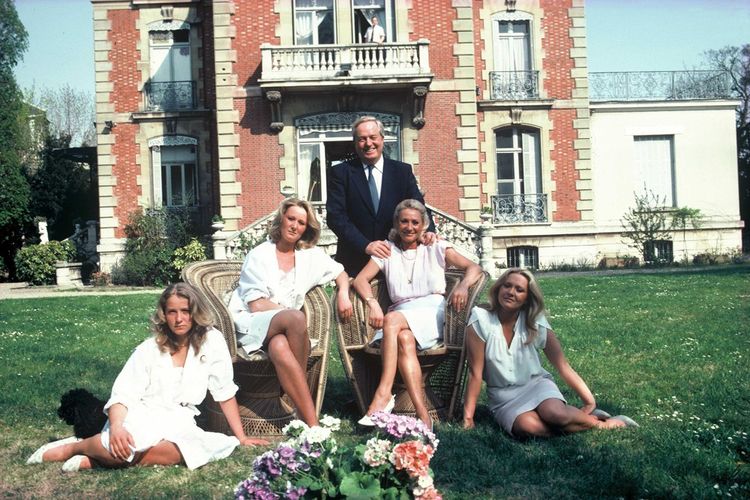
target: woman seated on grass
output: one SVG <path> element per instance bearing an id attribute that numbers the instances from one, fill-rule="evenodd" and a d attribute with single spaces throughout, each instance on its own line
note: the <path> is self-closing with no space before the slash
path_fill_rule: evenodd
<path id="1" fill-rule="evenodd" d="M 109 418 L 100 433 L 86 439 L 69 438 L 44 445 L 31 456 L 27 463 L 38 463 L 50 461 L 65 462 L 62 467 L 65 472 L 96 467 L 116 468 L 137 465 L 172 465 L 185 463 L 190 470 L 228 456 L 237 445 L 267 444 L 265 441 L 247 438 L 242 427 L 237 403 L 234 395 L 238 388 L 234 383 L 231 358 L 223 335 L 212 327 L 212 318 L 199 293 L 190 285 L 178 283 L 169 286 L 162 294 L 152 321 L 153 336 L 137 347 L 114 382 L 110 399 L 103 408 Z M 204 400 L 207 389 L 220 405 L 234 436 L 204 431 L 196 425 L 197 406 Z"/>
<path id="2" fill-rule="evenodd" d="M 464 407 L 464 428 L 473 428 L 475 409 L 483 378 L 486 380 L 491 412 L 499 425 L 512 436 L 522 438 L 535 436 L 548 437 L 558 434 L 582 431 L 592 428 L 612 428 L 637 424 L 625 416 L 612 417 L 596 408 L 594 396 L 580 376 L 570 367 L 562 351 L 561 346 L 544 315 L 545 308 L 542 293 L 531 272 L 521 269 L 508 269 L 493 285 L 489 292 L 490 310 L 479 307 L 473 309 L 468 323 L 466 343 L 469 362 L 469 375 Z M 581 409 L 568 405 L 548 372 L 542 368 L 537 349 L 541 349 L 566 383 L 576 392 L 583 402 Z"/>
<path id="3" fill-rule="evenodd" d="M 373 257 L 353 281 L 353 286 L 369 307 L 369 325 L 378 329 L 373 340 L 381 339 L 382 375 L 366 416 L 359 421 L 363 425 L 373 425 L 369 415 L 377 411 L 390 412 L 395 404 L 391 391 L 398 368 L 418 417 L 431 429 L 432 423 L 422 396 L 422 374 L 416 351 L 434 347 L 442 336 L 446 300 L 444 296 L 446 289 L 445 268 L 449 266 L 466 271 L 463 278 L 453 289 L 449 301 L 456 310 L 461 311 L 467 303 L 469 289 L 481 275 L 481 268 L 461 255 L 444 239 L 429 245 L 423 245 L 422 240 L 429 221 L 426 209 L 418 200 L 408 199 L 401 202 L 394 211 L 393 226 L 389 235 L 390 258 Z M 373 294 L 370 281 L 381 271 L 383 272 L 392 304 L 385 316 Z"/>
<path id="4" fill-rule="evenodd" d="M 290 197 L 281 203 L 269 229 L 269 240 L 252 249 L 244 261 L 238 286 L 231 297 L 228 308 L 232 315 L 241 349 L 248 353 L 264 348 L 274 366 L 281 386 L 292 401 L 300 418 L 311 427 L 319 423 L 307 381 L 306 370 L 311 347 L 307 331 L 307 321 L 301 309 L 308 291 L 314 287 L 335 280 L 338 290 L 337 307 L 340 317 L 345 320 L 352 316 L 352 305 L 349 298 L 349 281 L 342 265 L 336 262 L 321 248 L 315 246 L 320 234 L 320 225 L 309 202 Z"/>

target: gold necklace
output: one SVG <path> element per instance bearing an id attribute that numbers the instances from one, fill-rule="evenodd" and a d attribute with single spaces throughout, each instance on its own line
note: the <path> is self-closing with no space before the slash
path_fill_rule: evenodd
<path id="1" fill-rule="evenodd" d="M 416 264 L 417 253 L 417 249 L 414 249 L 415 251 L 414 257 L 410 258 L 406 256 L 406 250 L 401 249 L 401 254 L 402 266 L 406 272 L 408 266 L 407 263 L 408 261 L 412 261 L 411 270 L 407 279 L 408 284 L 412 284 L 413 282 L 414 275 Z"/>

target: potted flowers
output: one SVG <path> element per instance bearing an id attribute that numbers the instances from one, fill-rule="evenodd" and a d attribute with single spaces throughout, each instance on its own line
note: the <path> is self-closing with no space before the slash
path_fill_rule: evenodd
<path id="1" fill-rule="evenodd" d="M 340 420 L 329 416 L 322 417 L 320 426 L 310 427 L 297 419 L 283 429 L 289 439 L 255 459 L 252 476 L 238 485 L 234 493 L 237 499 L 320 498 L 405 498 L 434 499 L 441 498 L 433 483 L 432 473 L 429 464 L 438 444 L 436 437 L 422 422 L 414 418 L 377 412 L 372 417 L 378 434 L 352 448 L 339 444 L 334 434 L 340 427 Z"/>
<path id="2" fill-rule="evenodd" d="M 218 214 L 217 214 L 212 217 L 212 222 L 211 226 L 214 231 L 222 231 L 225 226 L 225 222 L 222 216 Z"/>

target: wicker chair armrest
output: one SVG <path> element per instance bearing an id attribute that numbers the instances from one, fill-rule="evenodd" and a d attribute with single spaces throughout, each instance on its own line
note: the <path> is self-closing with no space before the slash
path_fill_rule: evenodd
<path id="1" fill-rule="evenodd" d="M 444 336 L 443 340 L 446 346 L 459 348 L 463 348 L 465 330 L 468 318 L 475 303 L 482 291 L 489 277 L 488 273 L 483 272 L 474 284 L 470 287 L 466 306 L 460 312 L 453 308 L 450 304 L 446 304 L 444 331 Z M 462 280 L 465 272 L 455 269 L 448 269 L 446 272 L 446 299 L 450 294 L 453 287 Z"/>

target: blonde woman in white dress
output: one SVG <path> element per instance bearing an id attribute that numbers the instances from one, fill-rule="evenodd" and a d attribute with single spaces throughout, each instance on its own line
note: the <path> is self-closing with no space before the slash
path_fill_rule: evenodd
<path id="1" fill-rule="evenodd" d="M 351 317 L 352 307 L 349 297 L 349 279 L 342 265 L 336 262 L 321 248 L 315 246 L 320 234 L 320 225 L 309 202 L 295 198 L 287 198 L 281 204 L 269 228 L 269 240 L 252 249 L 244 261 L 238 286 L 231 297 L 228 307 L 234 321 L 240 349 L 247 353 L 262 349 L 266 351 L 275 369 L 282 388 L 292 401 L 300 418 L 311 427 L 319 423 L 307 382 L 306 370 L 310 349 L 306 318 L 301 310 L 308 290 L 334 280 L 338 288 L 337 305 L 339 315 L 344 321 Z"/>
<path id="2" fill-rule="evenodd" d="M 382 373 L 380 381 L 362 424 L 370 425 L 368 416 L 377 411 L 390 411 L 393 407 L 392 389 L 397 368 L 402 377 L 419 419 L 431 427 L 431 421 L 422 394 L 422 375 L 416 351 L 428 349 L 437 344 L 442 337 L 446 299 L 445 268 L 452 267 L 465 271 L 463 279 L 455 286 L 448 300 L 451 306 L 460 312 L 466 305 L 469 288 L 481 275 L 481 268 L 460 254 L 446 240 L 439 240 L 430 245 L 422 245 L 422 239 L 429 222 L 426 208 L 418 200 L 408 199 L 401 202 L 394 211 L 393 228 L 389 236 L 390 258 L 373 257 L 353 281 L 353 286 L 369 307 L 369 324 L 378 330 L 373 341 L 381 339 Z M 385 314 L 372 292 L 370 282 L 381 270 L 384 275 L 392 305 Z"/>

